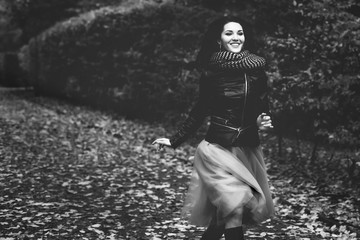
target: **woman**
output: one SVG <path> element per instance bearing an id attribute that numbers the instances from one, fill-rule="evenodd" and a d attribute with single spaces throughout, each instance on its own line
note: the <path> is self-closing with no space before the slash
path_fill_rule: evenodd
<path id="1" fill-rule="evenodd" d="M 267 77 L 264 70 L 265 60 L 249 51 L 253 42 L 247 25 L 239 19 L 231 17 L 223 17 L 213 22 L 204 37 L 202 46 L 197 57 L 197 62 L 202 71 L 202 75 L 200 79 L 199 98 L 189 115 L 173 137 L 156 139 L 152 144 L 158 144 L 159 149 L 165 146 L 175 148 L 185 141 L 188 136 L 200 127 L 205 117 L 210 116 L 210 125 L 204 140 L 199 145 L 195 154 L 193 175 L 184 209 L 190 211 L 190 223 L 201 226 L 208 226 L 201 239 L 220 239 L 224 233 L 226 240 L 244 239 L 242 225 L 258 223 L 269 218 L 273 214 L 274 209 L 268 184 L 264 161 L 259 139 L 258 130 L 265 128 L 272 127 L 270 117 L 266 114 L 268 110 L 267 87 Z"/>

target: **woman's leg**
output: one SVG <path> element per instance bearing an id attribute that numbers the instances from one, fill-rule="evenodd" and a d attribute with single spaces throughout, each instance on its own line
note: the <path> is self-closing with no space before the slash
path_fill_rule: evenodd
<path id="1" fill-rule="evenodd" d="M 243 208 L 239 208 L 235 210 L 231 218 L 226 222 L 225 229 L 225 240 L 242 240 L 244 239 L 244 235 L 242 227 L 242 220 L 243 212 Z"/>
<path id="2" fill-rule="evenodd" d="M 212 224 L 208 226 L 208 227 L 204 233 L 201 238 L 201 240 L 219 240 L 222 236 L 224 233 L 225 227 L 222 225 L 220 226 Z"/>
<path id="3" fill-rule="evenodd" d="M 217 225 L 217 221 L 216 210 L 215 210 L 210 223 L 208 227 L 202 236 L 200 240 L 219 240 L 222 236 L 224 234 L 225 226 L 223 225 Z"/>
<path id="4" fill-rule="evenodd" d="M 244 240 L 244 236 L 242 227 L 241 226 L 239 227 L 225 229 L 225 240 Z"/>

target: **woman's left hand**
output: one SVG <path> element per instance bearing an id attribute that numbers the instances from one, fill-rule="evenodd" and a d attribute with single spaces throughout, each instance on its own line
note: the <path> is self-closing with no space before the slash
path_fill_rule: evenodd
<path id="1" fill-rule="evenodd" d="M 171 147 L 171 144 L 170 139 L 166 138 L 159 138 L 157 139 L 151 144 L 156 145 L 157 145 L 157 150 L 160 151 L 164 146 L 169 147 Z"/>
<path id="2" fill-rule="evenodd" d="M 263 113 L 259 115 L 257 119 L 257 125 L 260 130 L 266 130 L 270 128 L 273 128 L 271 117 L 265 113 Z"/>

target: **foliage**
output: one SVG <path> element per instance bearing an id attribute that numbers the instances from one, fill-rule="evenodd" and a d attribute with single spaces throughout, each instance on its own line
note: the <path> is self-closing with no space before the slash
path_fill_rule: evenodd
<path id="1" fill-rule="evenodd" d="M 150 119 L 174 111 L 185 112 L 194 100 L 197 86 L 198 73 L 184 68 L 187 63 L 194 60 L 195 52 L 201 38 L 203 27 L 209 19 L 215 17 L 215 13 L 203 10 L 153 4 L 139 4 L 133 3 L 113 8 L 104 8 L 81 15 L 56 25 L 30 41 L 29 46 L 23 48 L 21 52 L 22 66 L 29 70 L 32 82 L 39 92 L 66 97 L 101 107 L 113 107 L 125 115 L 141 117 Z"/>
<path id="2" fill-rule="evenodd" d="M 92 94 L 107 106 L 107 101 L 115 96 L 117 102 L 125 103 L 120 108 L 129 115 L 144 117 L 163 109 L 158 115 L 173 115 L 170 109 L 177 108 L 180 113 L 193 101 L 198 73 L 182 68 L 185 63 L 193 59 L 204 24 L 215 15 L 205 11 L 204 7 L 216 10 L 221 13 L 238 15 L 253 22 L 256 32 L 266 36 L 260 50 L 268 59 L 270 81 L 272 85 L 272 109 L 277 130 L 288 135 L 311 139 L 315 142 L 331 143 L 335 146 L 355 148 L 359 145 L 360 124 L 356 116 L 359 110 L 359 19 L 354 9 L 360 5 L 354 1 L 303 1 L 271 0 L 241 1 L 227 0 L 220 3 L 215 1 L 198 1 L 176 0 L 174 5 L 159 8 L 152 6 L 148 13 L 139 13 L 143 10 L 128 10 L 127 16 L 145 15 L 146 22 L 140 20 L 128 21 L 144 31 L 149 31 L 141 38 L 147 41 L 140 41 L 131 46 L 130 42 L 139 36 L 130 28 L 126 30 L 113 29 L 123 27 L 119 22 L 124 20 L 110 20 L 114 15 L 116 19 L 124 19 L 115 14 L 116 10 L 98 10 L 59 24 L 31 42 L 29 50 L 33 59 L 32 65 L 42 73 L 32 72 L 31 76 L 42 78 L 50 76 L 46 71 L 51 68 L 46 65 L 52 62 L 62 67 L 60 59 L 68 65 L 69 76 L 64 76 L 64 71 L 59 68 L 55 74 L 64 80 L 55 80 L 60 84 L 56 88 L 61 89 L 61 81 L 68 90 L 67 95 L 82 95 L 77 93 L 83 79 L 101 83 L 107 89 L 113 88 L 112 93 Z M 41 64 L 36 60 L 36 53 L 41 52 L 39 56 L 43 57 L 53 49 L 58 48 L 57 43 L 61 43 L 61 56 L 43 60 Z M 150 107 L 146 110 L 140 107 L 144 98 Z M 194 7 L 194 11 L 179 7 L 180 5 Z M 190 26 L 190 21 L 200 23 L 195 26 Z M 175 25 L 173 28 L 166 24 L 173 21 Z M 124 49 L 117 49 L 116 40 Z M 106 31 L 100 28 L 102 23 L 107 27 Z M 121 83 L 114 83 L 114 79 L 121 79 Z M 81 61 L 75 61 L 75 56 L 80 56 Z M 153 94 L 153 99 L 143 97 Z M 99 40 L 100 36 L 106 36 L 105 40 Z M 130 104 L 136 108 L 126 109 Z M 156 23 L 156 28 L 147 23 Z M 71 39 L 76 36 L 76 45 Z M 79 71 L 70 76 L 72 70 Z M 136 115 L 136 111 L 144 114 Z M 97 54 L 90 53 L 93 49 Z M 155 37 L 161 35 L 160 40 Z"/>
<path id="3" fill-rule="evenodd" d="M 360 31 L 359 19 L 345 11 L 352 3 L 340 3 L 333 1 L 322 2 L 314 1 L 294 2 L 292 11 L 288 12 L 288 18 L 292 16 L 297 20 L 290 25 L 284 25 L 273 34 L 267 36 L 266 52 L 272 61 L 270 73 L 273 83 L 273 107 L 275 114 L 278 114 L 279 125 L 284 126 L 288 123 L 288 129 L 301 130 L 303 136 L 313 139 L 314 138 L 343 147 L 355 147 L 360 145 L 359 132 L 359 121 L 356 115 L 360 108 L 359 101 L 360 81 L 359 63 Z M 293 24 L 297 24 L 301 27 L 294 28 Z"/>
<path id="4" fill-rule="evenodd" d="M 25 73 L 19 66 L 18 56 L 16 52 L 11 52 L 1 53 L 0 51 L 0 85 L 10 87 L 23 87 L 27 86 L 28 82 L 27 84 Z"/>
<path id="5" fill-rule="evenodd" d="M 0 49 L 15 50 L 27 43 L 30 39 L 58 22 L 85 12 L 106 6 L 117 5 L 124 1 L 118 0 L 104 0 L 100 1 L 88 0 L 51 0 L 47 1 L 31 0 L 0 0 Z"/>
<path id="6" fill-rule="evenodd" d="M 181 210 L 185 193 L 192 169 L 192 160 L 188 157 L 194 154 L 196 148 L 185 144 L 175 151 L 169 149 L 159 152 L 150 144 L 156 137 L 165 135 L 166 131 L 162 126 L 136 121 L 132 121 L 42 97 L 35 97 L 31 91 L 6 92 L 2 89 L 0 93 L 0 148 L 0 222 L 1 230 L 0 237 L 10 240 L 21 239 L 130 239 L 197 239 L 204 229 L 190 225 L 181 218 Z M 300 239 L 356 239 L 359 233 L 359 192 L 338 183 L 329 184 L 327 177 L 342 177 L 336 169 L 326 172 L 326 162 L 318 166 L 302 164 L 294 165 L 293 161 L 282 161 L 272 152 L 277 139 L 270 135 L 263 139 L 270 181 L 276 207 L 276 217 L 260 225 L 246 229 L 246 239 L 282 239 L 291 240 Z M 318 182 L 307 176 L 301 176 L 303 172 L 324 181 Z"/>
<path id="7" fill-rule="evenodd" d="M 76 1 L 70 0 L 62 0 L 64 1 L 55 0 L 43 1 L 39 0 L 4 0 L 8 6 L 11 21 L 14 25 L 22 30 L 22 38 L 25 43 L 30 37 L 35 36 L 58 21 L 74 15 L 71 11 L 71 7 L 75 7 Z"/>
<path id="8" fill-rule="evenodd" d="M 0 51 L 2 52 L 11 50 L 15 50 L 21 34 L 21 30 L 17 28 L 11 24 L 11 12 L 10 12 L 8 4 L 6 0 L 0 0 Z"/>

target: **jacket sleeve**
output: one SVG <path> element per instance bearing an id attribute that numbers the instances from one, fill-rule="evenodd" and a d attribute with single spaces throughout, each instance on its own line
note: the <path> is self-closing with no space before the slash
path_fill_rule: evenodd
<path id="1" fill-rule="evenodd" d="M 171 146 L 175 149 L 182 143 L 187 140 L 189 136 L 195 132 L 202 124 L 205 118 L 208 114 L 208 102 L 210 93 L 209 89 L 209 85 L 206 81 L 204 74 L 200 77 L 199 90 L 199 95 L 198 100 L 190 112 L 188 116 L 184 122 L 180 125 L 177 131 L 170 139 Z"/>
<path id="2" fill-rule="evenodd" d="M 268 96 L 269 92 L 268 81 L 268 77 L 266 73 L 262 68 L 261 71 L 258 72 L 258 82 L 257 84 L 258 92 L 260 100 L 260 109 L 259 107 L 260 113 L 265 113 L 270 114 L 269 102 L 269 98 Z"/>
<path id="3" fill-rule="evenodd" d="M 270 115 L 269 109 L 268 88 L 268 78 L 264 69 L 257 69 L 247 73 L 249 73 L 250 85 L 250 89 L 249 100 L 246 109 L 245 120 L 246 124 L 252 125 L 256 124 L 256 120 L 258 116 L 262 113 L 266 113 L 266 114 Z"/>

